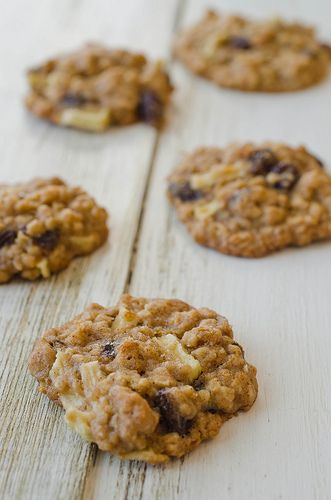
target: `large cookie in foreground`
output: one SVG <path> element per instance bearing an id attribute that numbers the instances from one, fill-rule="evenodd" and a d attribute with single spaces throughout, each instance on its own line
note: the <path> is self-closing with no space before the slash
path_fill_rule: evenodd
<path id="1" fill-rule="evenodd" d="M 228 15 L 219 15 L 213 11 L 209 11 L 199 23 L 179 36 L 175 46 L 175 52 L 178 58 L 192 71 L 213 81 L 220 86 L 247 91 L 255 91 L 278 92 L 299 90 L 313 85 L 321 81 L 326 75 L 329 70 L 330 62 L 330 48 L 317 40 L 313 29 L 298 23 L 289 23 L 279 18 L 274 18 L 263 21 L 253 21 L 240 16 Z"/>
<path id="2" fill-rule="evenodd" d="M 91 44 L 74 53 L 51 59 L 40 66 L 28 71 L 28 81 L 30 85 L 30 92 L 26 99 L 27 108 L 38 116 L 59 125 L 76 128 L 93 132 L 101 132 L 114 125 L 126 125 L 141 121 L 156 126 L 163 125 L 166 107 L 170 99 L 170 95 L 173 89 L 168 76 L 161 62 L 150 63 L 142 54 L 137 54 L 122 50 L 111 50 L 101 46 Z"/>
<path id="3" fill-rule="evenodd" d="M 69 187 L 61 180 L 57 178 L 36 179 L 29 182 L 10 185 L 0 184 L 0 283 L 5 283 L 15 276 L 30 280 L 34 280 L 40 277 L 47 278 L 52 274 L 66 268 L 74 257 L 91 253 L 106 241 L 108 233 L 106 222 L 107 214 L 88 194 L 78 187 Z"/>
<path id="4" fill-rule="evenodd" d="M 331 237 L 331 178 L 324 169 L 320 161 L 303 147 L 294 148 L 281 144 L 265 143 L 258 146 L 253 144 L 231 145 L 223 149 L 213 148 L 201 148 L 186 157 L 169 178 L 168 197 L 176 209 L 179 219 L 184 223 L 195 240 L 199 243 L 227 254 L 248 257 L 260 257 L 288 246 L 302 246 Z"/>
<path id="5" fill-rule="evenodd" d="M 48 330 L 36 344 L 29 361 L 30 371 L 39 381 L 41 391 L 64 407 L 68 424 L 86 439 L 97 443 L 100 449 L 109 451 L 121 458 L 143 460 L 152 463 L 166 462 L 170 457 L 181 457 L 204 440 L 216 436 L 223 423 L 241 410 L 247 411 L 255 401 L 257 394 L 256 369 L 245 361 L 243 349 L 233 340 L 232 329 L 225 318 L 206 308 L 196 309 L 179 300 L 135 298 L 124 294 L 117 306 L 108 309 L 94 303 L 81 314 L 61 327 Z"/>

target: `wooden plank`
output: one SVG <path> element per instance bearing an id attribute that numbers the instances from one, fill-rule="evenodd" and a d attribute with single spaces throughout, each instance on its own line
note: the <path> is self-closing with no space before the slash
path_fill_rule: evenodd
<path id="1" fill-rule="evenodd" d="M 147 468 L 146 464 L 134 462 L 121 462 L 110 454 L 98 451 L 93 464 L 88 471 L 83 496 L 84 500 L 88 500 L 96 498 L 101 499 L 109 498 L 109 492 L 111 492 L 112 497 L 121 500 L 125 500 L 129 498 L 139 498 L 143 494 L 145 477 Z M 172 37 L 172 32 L 181 14 L 183 1 L 168 0 L 166 4 L 158 3 L 158 19 L 165 18 L 168 24 L 168 39 L 167 48 L 165 54 L 170 58 L 170 52 Z M 132 266 L 131 272 L 133 272 L 135 267 L 135 257 L 136 249 L 135 247 L 131 258 Z M 126 289 L 127 291 L 130 285 L 131 274 L 127 283 Z M 137 238 L 139 237 L 140 225 L 138 231 Z M 154 168 L 152 164 L 151 170 Z"/>
<path id="2" fill-rule="evenodd" d="M 46 282 L 30 283 L 17 282 L 0 287 L 0 330 L 2 334 L 0 357 L 1 445 L 0 490 L 3 498 L 18 499 L 75 499 L 81 496 L 87 470 L 92 463 L 95 450 L 70 431 L 64 422 L 62 412 L 37 393 L 37 384 L 27 372 L 27 360 L 34 341 L 48 327 L 64 322 L 92 301 L 108 304 L 114 303 L 124 288 L 129 271 L 129 264 L 156 135 L 152 129 L 144 126 L 135 126 L 121 130 L 114 130 L 99 136 L 59 129 L 33 119 L 22 110 L 21 98 L 25 90 L 23 73 L 26 67 L 39 63 L 42 59 L 60 51 L 74 48 L 87 40 L 98 40 L 110 45 L 122 46 L 145 51 L 156 57 L 164 56 L 167 52 L 171 27 L 176 1 L 169 2 L 141 0 L 104 1 L 46 0 L 42 2 L 17 0 L 2 5 L 0 57 L 6 72 L 0 83 L 0 106 L 3 118 L 0 122 L 1 182 L 12 182 L 37 176 L 59 175 L 71 183 L 82 185 L 111 212 L 111 241 L 91 257 L 77 260 L 66 271 Z"/>
<path id="3" fill-rule="evenodd" d="M 331 87 L 330 81 L 307 91 L 286 95 L 248 94 L 217 89 L 209 83 L 194 77 L 178 65 L 174 72 L 177 88 L 176 119 L 160 142 L 146 203 L 145 215 L 139 240 L 137 258 L 130 289 L 135 295 L 181 298 L 197 306 L 205 305 L 215 309 L 229 318 L 249 360 L 257 366 L 260 392 L 258 400 L 252 410 L 226 424 L 217 439 L 204 445 L 183 460 L 163 467 L 147 467 L 144 471 L 144 482 L 139 498 L 207 499 L 295 499 L 328 498 L 331 490 L 330 459 L 330 418 L 329 361 L 331 352 L 330 323 L 331 270 L 330 261 L 330 242 L 303 249 L 288 250 L 263 259 L 251 260 L 228 257 L 199 246 L 191 241 L 184 228 L 176 219 L 165 198 L 165 179 L 183 153 L 201 145 L 223 145 L 230 141 L 243 140 L 261 141 L 267 139 L 305 144 L 322 157 L 331 169 L 331 153 L 329 137 Z M 331 5 L 320 0 L 313 3 L 282 0 L 277 3 L 278 13 L 315 23 L 321 27 L 322 34 L 331 40 L 330 25 Z M 245 12 L 262 17 L 274 13 L 274 3 L 262 1 L 226 0 L 218 3 L 223 10 Z M 210 2 L 202 0 L 189 0 L 182 24 L 188 24 L 197 19 Z M 136 498 L 134 494 L 127 493 L 126 498 Z"/>

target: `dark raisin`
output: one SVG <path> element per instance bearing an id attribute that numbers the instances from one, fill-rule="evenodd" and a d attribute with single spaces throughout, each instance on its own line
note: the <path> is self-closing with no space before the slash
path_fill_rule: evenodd
<path id="1" fill-rule="evenodd" d="M 192 189 L 189 183 L 190 182 L 188 182 L 180 184 L 178 183 L 171 183 L 168 188 L 169 193 L 171 193 L 175 198 L 179 198 L 181 201 L 186 202 L 191 201 L 195 201 L 203 197 L 204 197 L 204 193 L 202 191 L 198 190 Z"/>
<path id="2" fill-rule="evenodd" d="M 154 400 L 154 404 L 158 407 L 161 415 L 161 421 L 170 432 L 176 432 L 181 435 L 184 435 L 188 432 L 192 425 L 193 421 L 188 419 L 184 417 L 179 413 L 175 402 L 167 390 L 160 390 L 157 394 Z"/>
<path id="3" fill-rule="evenodd" d="M 229 414 L 218 408 L 212 407 L 210 408 L 208 408 L 208 412 L 212 414 L 217 414 L 221 416 L 223 416 L 227 419 L 229 418 Z"/>
<path id="4" fill-rule="evenodd" d="M 146 123 L 153 125 L 158 125 L 161 121 L 163 114 L 163 104 L 161 100 L 154 91 L 148 89 L 144 89 L 141 93 L 139 101 L 137 108 L 137 113 L 138 119 Z"/>
<path id="5" fill-rule="evenodd" d="M 255 151 L 249 155 L 248 159 L 250 160 L 252 164 L 250 170 L 253 175 L 266 175 L 277 162 L 277 159 L 273 152 L 269 149 L 261 149 Z"/>
<path id="6" fill-rule="evenodd" d="M 77 94 L 73 93 L 68 93 L 63 96 L 61 100 L 61 104 L 62 104 L 69 107 L 78 107 L 84 105 L 87 101 L 88 103 L 88 99 L 82 95 Z"/>
<path id="7" fill-rule="evenodd" d="M 196 391 L 199 391 L 205 389 L 205 385 L 200 379 L 194 381 L 193 386 Z"/>
<path id="8" fill-rule="evenodd" d="M 116 352 L 115 345 L 111 342 L 109 342 L 105 344 L 101 352 L 101 355 L 106 357 L 112 360 L 116 357 Z"/>
<path id="9" fill-rule="evenodd" d="M 43 249 L 49 251 L 53 250 L 56 246 L 58 242 L 60 237 L 60 233 L 59 230 L 55 229 L 56 230 L 49 230 L 39 236 L 33 237 L 32 238 L 34 243 Z"/>
<path id="10" fill-rule="evenodd" d="M 269 182 L 274 188 L 288 191 L 292 189 L 297 182 L 300 176 L 298 169 L 293 165 L 284 161 L 278 163 L 272 167 L 271 172 L 277 174 L 277 180 L 275 181 Z"/>
<path id="11" fill-rule="evenodd" d="M 4 247 L 2 246 L 12 245 L 14 242 L 17 236 L 17 232 L 13 230 L 5 230 L 0 232 L 0 248 Z"/>
<path id="12" fill-rule="evenodd" d="M 252 45 L 250 41 L 246 37 L 240 36 L 234 36 L 230 37 L 228 42 L 230 47 L 236 48 L 238 49 L 247 50 L 252 48 Z"/>

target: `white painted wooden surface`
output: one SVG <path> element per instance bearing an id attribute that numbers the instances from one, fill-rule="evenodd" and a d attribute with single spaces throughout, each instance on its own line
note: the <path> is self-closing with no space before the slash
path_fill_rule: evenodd
<path id="1" fill-rule="evenodd" d="M 331 393 L 330 389 L 331 323 L 330 317 L 331 273 L 330 243 L 315 245 L 305 249 L 285 251 L 260 260 L 246 260 L 224 256 L 193 244 L 164 198 L 165 178 L 183 153 L 203 144 L 225 145 L 228 141 L 273 139 L 306 144 L 331 167 L 330 125 L 331 80 L 313 89 L 289 95 L 256 95 L 221 90 L 191 75 L 176 63 L 170 67 L 177 87 L 171 122 L 156 144 L 156 133 L 145 126 L 136 126 L 95 136 L 55 128 L 30 118 L 22 109 L 20 99 L 24 92 L 23 70 L 53 53 L 77 46 L 87 39 L 144 50 L 153 56 L 170 58 L 170 44 L 176 24 L 189 25 L 211 4 L 210 0 L 79 0 L 36 1 L 12 0 L 1 5 L 0 30 L 0 60 L 2 71 L 0 82 L 0 148 L 1 154 L 0 181 L 13 181 L 38 175 L 59 175 L 88 189 L 110 211 L 112 232 L 109 244 L 88 258 L 77 260 L 69 269 L 50 281 L 37 283 L 16 283 L 0 287 L 0 396 L 1 414 L 0 437 L 0 497 L 6 499 L 121 499 L 195 500 L 199 499 L 304 500 L 331 498 Z M 257 366 L 260 392 L 253 410 L 225 424 L 218 438 L 204 445 L 183 460 L 158 467 L 120 461 L 84 443 L 66 427 L 60 410 L 36 392 L 36 384 L 27 373 L 26 362 L 34 340 L 48 327 L 67 320 L 92 300 L 111 305 L 125 288 L 135 294 L 182 298 L 197 306 L 204 305 L 214 308 L 230 319 L 250 361 Z M 331 40 L 331 4 L 325 0 L 279 0 L 276 4 L 270 0 L 213 0 L 214 7 L 261 16 L 279 13 L 316 24 L 325 38 Z"/>

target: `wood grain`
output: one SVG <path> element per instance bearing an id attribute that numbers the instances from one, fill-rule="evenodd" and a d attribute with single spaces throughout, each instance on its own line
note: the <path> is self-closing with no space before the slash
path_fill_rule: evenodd
<path id="1" fill-rule="evenodd" d="M 90 257 L 78 260 L 66 271 L 48 282 L 11 284 L 0 288 L 0 328 L 2 339 L 0 354 L 1 447 L 0 494 L 5 499 L 101 499 L 131 500 L 266 499 L 306 500 L 331 498 L 331 470 L 329 360 L 331 352 L 330 321 L 331 273 L 329 242 L 299 250 L 288 250 L 263 259 L 250 260 L 227 257 L 194 244 L 167 204 L 164 194 L 166 177 L 183 153 L 203 144 L 225 145 L 228 141 L 269 139 L 305 144 L 331 166 L 331 150 L 329 141 L 331 80 L 313 89 L 288 95 L 247 94 L 222 90 L 192 75 L 175 62 L 171 67 L 177 90 L 169 126 L 159 138 L 148 127 L 136 126 L 96 136 L 50 127 L 25 115 L 18 97 L 24 93 L 23 69 L 56 52 L 77 46 L 87 39 L 141 49 L 156 57 L 170 57 L 170 43 L 175 25 L 190 25 L 211 3 L 207 0 L 94 0 L 22 1 L 4 2 L 0 22 L 0 59 L 6 71 L 0 82 L 0 105 L 5 119 L 0 120 L 1 181 L 13 181 L 38 175 L 59 175 L 86 188 L 110 211 L 112 232 L 109 244 Z M 27 374 L 26 362 L 34 341 L 47 327 L 66 321 L 91 301 L 112 305 L 125 288 L 137 295 L 181 298 L 197 306 L 205 305 L 215 309 L 229 318 L 250 362 L 257 366 L 260 391 L 258 400 L 251 411 L 227 423 L 217 439 L 203 445 L 183 460 L 157 467 L 135 462 L 123 462 L 84 443 L 66 427 L 61 410 L 37 394 L 35 381 Z M 331 4 L 324 1 L 279 0 L 276 12 L 317 24 L 325 38 L 331 40 Z M 263 0 L 214 0 L 214 7 L 261 16 L 276 14 L 274 2 Z"/>
<path id="2" fill-rule="evenodd" d="M 61 176 L 71 183 L 80 184 L 96 197 L 110 212 L 111 237 L 109 243 L 89 258 L 79 259 L 66 271 L 47 282 L 29 283 L 13 283 L 0 288 L 0 330 L 2 334 L 0 367 L 1 385 L 0 389 L 1 415 L 0 437 L 2 461 L 0 481 L 0 494 L 9 499 L 80 498 L 88 468 L 94 458 L 95 449 L 70 432 L 64 423 L 62 411 L 38 394 L 36 383 L 27 372 L 27 360 L 34 341 L 47 328 L 70 318 L 92 301 L 108 304 L 116 303 L 127 281 L 132 250 L 156 138 L 155 132 L 146 126 L 135 126 L 97 136 L 56 128 L 34 119 L 22 110 L 21 100 L 24 90 L 24 69 L 57 52 L 73 48 L 88 40 L 101 40 L 109 45 L 129 47 L 148 52 L 155 58 L 167 55 L 175 11 L 176 1 L 169 1 L 165 10 L 162 0 L 154 1 L 152 6 L 148 0 L 95 2 L 67 0 L 54 1 L 50 0 L 26 2 L 16 0 L 3 6 L 1 32 L 2 39 L 0 56 L 6 71 L 6 78 L 2 78 L 0 84 L 0 108 L 5 119 L 0 120 L 1 182 L 13 182 L 35 176 Z"/>

